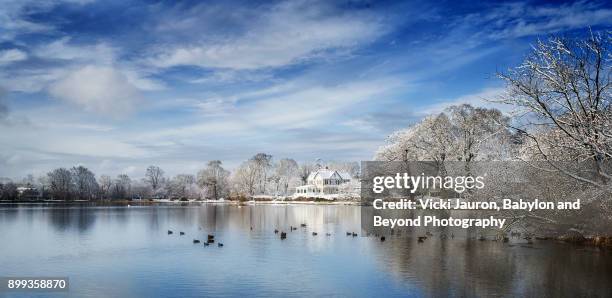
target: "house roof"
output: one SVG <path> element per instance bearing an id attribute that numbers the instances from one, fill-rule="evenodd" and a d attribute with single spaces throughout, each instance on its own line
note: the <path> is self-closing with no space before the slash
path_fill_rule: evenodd
<path id="1" fill-rule="evenodd" d="M 342 172 L 338 171 L 337 173 L 344 179 L 347 180 L 349 180 L 353 177 L 347 172 Z"/>
<path id="2" fill-rule="evenodd" d="M 310 173 L 307 180 L 311 180 L 318 176 L 322 178 L 323 179 L 328 179 L 332 177 L 335 174 L 339 175 L 342 179 L 351 179 L 351 177 L 348 173 L 344 172 L 340 172 L 332 170 L 326 169 L 320 169 L 318 170 Z"/>

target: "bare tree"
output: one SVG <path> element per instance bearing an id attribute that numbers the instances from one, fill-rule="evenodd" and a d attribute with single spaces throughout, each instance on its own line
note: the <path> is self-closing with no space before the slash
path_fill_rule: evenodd
<path id="1" fill-rule="evenodd" d="M 251 159 L 256 167 L 258 174 L 258 185 L 257 183 L 259 193 L 264 194 L 266 193 L 266 183 L 268 179 L 268 173 L 272 165 L 272 155 L 264 153 L 258 153 L 251 158 Z"/>
<path id="2" fill-rule="evenodd" d="M 9 179 L 1 179 L 0 182 L 0 200 L 17 200 L 18 196 L 17 185 L 14 183 Z"/>
<path id="3" fill-rule="evenodd" d="M 520 124 L 514 127 L 529 139 L 527 148 L 533 149 L 530 154 L 537 159 L 549 162 L 549 170 L 558 171 L 579 181 L 602 187 L 610 184 L 611 177 L 610 168 L 605 165 L 612 157 L 612 144 L 611 69 L 610 32 L 602 35 L 592 33 L 585 39 L 569 39 L 558 37 L 552 37 L 545 41 L 539 41 L 534 47 L 532 52 L 520 66 L 498 75 L 507 83 L 507 92 L 500 101 L 514 106 L 519 110 Z M 560 166 L 557 160 L 572 160 L 591 163 L 597 177 Z"/>
<path id="4" fill-rule="evenodd" d="M 37 178 L 37 184 L 39 188 L 39 193 L 41 198 L 44 199 L 48 197 L 49 181 L 49 179 L 47 175 L 42 175 Z"/>
<path id="5" fill-rule="evenodd" d="M 111 189 L 113 185 L 113 182 L 110 176 L 106 175 L 101 175 L 98 182 L 103 197 L 108 198 L 111 196 Z"/>
<path id="6" fill-rule="evenodd" d="M 448 112 L 450 115 L 450 120 L 452 132 L 455 136 L 453 141 L 457 147 L 457 160 L 464 161 L 466 171 L 470 173 L 470 163 L 476 160 L 485 144 L 495 139 L 499 140 L 504 138 L 509 133 L 508 128 L 509 118 L 505 116 L 497 109 L 490 109 L 478 107 L 474 107 L 468 104 L 463 104 L 449 107 Z"/>
<path id="7" fill-rule="evenodd" d="M 259 175 L 259 167 L 254 160 L 248 160 L 240 165 L 234 174 L 233 181 L 236 191 L 247 194 L 252 197 L 255 193 Z"/>
<path id="8" fill-rule="evenodd" d="M 173 177 L 167 185 L 168 189 L 168 193 L 171 197 L 183 199 L 195 199 L 199 198 L 199 192 L 196 188 L 196 179 L 194 175 L 188 174 L 180 174 Z"/>
<path id="9" fill-rule="evenodd" d="M 288 158 L 284 158 L 280 160 L 276 166 L 275 176 L 278 177 L 278 181 L 277 185 L 279 185 L 282 189 L 283 195 L 287 195 L 290 183 L 292 179 L 298 175 L 298 165 L 296 161 Z"/>
<path id="10" fill-rule="evenodd" d="M 126 174 L 122 174 L 118 175 L 113 184 L 113 194 L 114 198 L 119 199 L 124 199 L 128 198 L 131 194 L 131 181 L 130 177 Z"/>
<path id="11" fill-rule="evenodd" d="M 450 107 L 443 113 L 427 117 L 420 122 L 407 129 L 392 134 L 387 141 L 387 145 L 380 148 L 376 154 L 376 159 L 388 161 L 408 161 L 412 160 L 429 161 L 434 161 L 440 172 L 445 175 L 445 161 L 465 161 L 466 169 L 469 172 L 469 164 L 478 158 L 483 159 L 492 159 L 489 154 L 483 154 L 483 148 L 492 147 L 486 145 L 492 143 L 499 144 L 504 143 L 510 132 L 506 126 L 509 120 L 499 110 L 475 107 L 467 104 L 463 104 Z"/>
<path id="12" fill-rule="evenodd" d="M 305 185 L 307 182 L 308 176 L 309 176 L 311 172 L 315 170 L 315 166 L 314 164 L 305 162 L 306 163 L 302 163 L 298 170 L 298 176 L 302 185 Z"/>
<path id="13" fill-rule="evenodd" d="M 70 171 L 64 168 L 59 168 L 47 173 L 52 196 L 56 199 L 67 200 L 71 199 L 72 181 L 72 175 Z"/>
<path id="14" fill-rule="evenodd" d="M 457 135 L 457 129 L 454 129 L 449 117 L 444 112 L 439 114 L 426 117 L 420 122 L 407 129 L 398 132 L 391 135 L 387 141 L 388 145 L 384 146 L 378 150 L 375 159 L 389 161 L 410 161 L 415 160 L 430 161 L 434 161 L 442 173 L 446 172 L 444 164 L 446 160 L 457 160 L 458 156 Z"/>
<path id="15" fill-rule="evenodd" d="M 151 187 L 154 193 L 157 191 L 163 181 L 163 178 L 164 172 L 160 167 L 151 165 L 146 170 L 145 176 L 145 180 Z"/>
<path id="16" fill-rule="evenodd" d="M 71 169 L 72 181 L 76 197 L 80 199 L 91 199 L 95 198 L 99 188 L 98 184 L 93 173 L 88 169 L 82 166 L 78 166 Z"/>
<path id="17" fill-rule="evenodd" d="M 228 183 L 229 171 L 225 170 L 222 166 L 222 162 L 218 160 L 208 161 L 208 164 L 206 168 L 198 172 L 197 178 L 197 182 L 199 186 L 203 188 L 207 187 L 212 198 L 216 200 L 228 194 Z"/>

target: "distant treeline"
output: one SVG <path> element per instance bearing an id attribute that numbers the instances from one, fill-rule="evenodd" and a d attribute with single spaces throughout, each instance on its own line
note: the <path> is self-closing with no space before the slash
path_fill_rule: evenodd
<path id="1" fill-rule="evenodd" d="M 325 167 L 349 173 L 355 177 L 359 175 L 359 162 L 302 163 L 300 166 L 294 159 L 286 158 L 275 161 L 271 154 L 259 153 L 243 163 L 232 173 L 224 168 L 221 161 L 215 160 L 208 162 L 207 166 L 195 174 L 179 174 L 173 177 L 166 177 L 163 169 L 158 166 L 149 166 L 144 172 L 144 179 L 133 179 L 126 174 L 121 174 L 113 178 L 107 175 L 96 176 L 92 171 L 81 165 L 70 168 L 58 168 L 36 178 L 31 174 L 19 181 L 13 181 L 7 178 L 0 178 L 0 200 L 79 200 L 126 199 L 183 199 L 187 200 L 202 199 L 244 199 L 259 195 L 286 196 L 293 194 L 294 187 L 305 184 L 309 174 L 318 168 Z"/>

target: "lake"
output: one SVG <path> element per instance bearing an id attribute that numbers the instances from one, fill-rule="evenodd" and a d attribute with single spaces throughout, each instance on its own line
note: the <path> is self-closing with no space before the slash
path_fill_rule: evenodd
<path id="1" fill-rule="evenodd" d="M 460 237 L 441 239 L 435 235 L 423 243 L 404 236 L 390 236 L 383 242 L 373 237 L 346 237 L 346 231 L 360 232 L 360 207 L 347 205 L 210 205 L 170 206 L 115 207 L 32 205 L 0 205 L 0 277 L 20 276 L 54 277 L 69 276 L 70 288 L 68 292 L 44 293 L 0 293 L 10 297 L 132 297 L 273 296 L 460 296 L 534 296 L 543 297 L 610 296 L 612 292 L 612 253 L 606 250 L 573 246 L 549 241 L 540 241 L 530 245 L 514 239 L 509 243 L 471 240 Z M 208 233 L 225 246 L 193 244 L 193 239 L 205 240 Z M 273 229 L 287 231 L 287 239 L 281 241 Z M 298 226 L 297 230 L 291 232 L 288 226 Z"/>

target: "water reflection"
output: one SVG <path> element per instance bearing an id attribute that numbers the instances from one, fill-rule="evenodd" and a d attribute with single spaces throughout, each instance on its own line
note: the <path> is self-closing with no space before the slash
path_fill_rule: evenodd
<path id="1" fill-rule="evenodd" d="M 242 207 L 231 205 L 123 207 L 56 207 L 29 205 L 0 207 L 0 234 L 4 236 L 0 248 L 0 276 L 66 275 L 71 278 L 72 291 L 57 296 L 171 296 L 194 297 L 222 294 L 276 296 L 330 295 L 353 296 L 561 296 L 606 296 L 612 293 L 612 255 L 607 251 L 569 246 L 552 242 L 538 242 L 534 244 L 468 240 L 458 234 L 456 238 L 441 239 L 438 235 L 450 233 L 442 229 L 432 230 L 434 234 L 423 243 L 418 243 L 412 234 L 392 235 L 384 243 L 373 237 L 346 237 L 346 231 L 360 232 L 360 208 L 355 206 L 283 205 L 254 205 Z M 223 248 L 194 245 L 192 239 L 203 239 L 210 233 L 226 244 Z M 281 241 L 274 229 L 288 232 L 287 239 Z M 175 235 L 166 235 L 168 229 L 175 230 Z M 297 226 L 299 230 L 291 231 L 289 226 Z M 187 235 L 179 236 L 177 231 L 184 231 Z M 306 228 L 298 227 L 303 223 L 307 224 Z"/>

